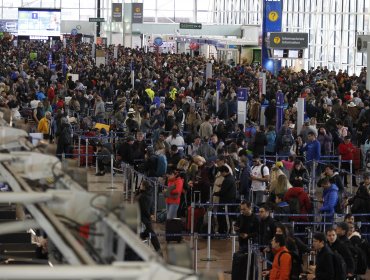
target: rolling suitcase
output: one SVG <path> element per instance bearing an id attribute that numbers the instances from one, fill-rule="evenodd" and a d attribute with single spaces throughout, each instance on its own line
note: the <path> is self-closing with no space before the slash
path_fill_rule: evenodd
<path id="1" fill-rule="evenodd" d="M 204 207 L 202 207 L 196 206 L 194 209 L 194 232 L 199 232 L 200 228 L 199 227 L 200 223 L 200 219 L 203 219 L 206 212 Z M 191 231 L 191 214 L 192 216 L 191 209 L 193 207 L 189 206 L 187 210 L 187 218 L 186 229 L 187 231 Z M 193 193 L 193 201 L 195 201 L 196 194 L 197 195 L 199 195 L 199 199 L 198 199 L 197 203 L 200 203 L 201 202 L 200 193 L 199 191 Z"/>
<path id="2" fill-rule="evenodd" d="M 165 233 L 168 234 L 181 234 L 183 230 L 183 224 L 181 220 L 182 219 L 174 218 L 176 219 L 171 219 L 166 221 L 165 228 Z M 182 236 L 166 236 L 166 242 L 175 241 L 179 243 L 182 241 Z"/>

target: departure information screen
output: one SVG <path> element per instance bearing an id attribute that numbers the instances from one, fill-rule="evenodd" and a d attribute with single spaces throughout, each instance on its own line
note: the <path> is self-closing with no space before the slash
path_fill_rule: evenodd
<path id="1" fill-rule="evenodd" d="M 18 36 L 60 36 L 61 13 L 61 9 L 38 9 L 18 8 Z"/>

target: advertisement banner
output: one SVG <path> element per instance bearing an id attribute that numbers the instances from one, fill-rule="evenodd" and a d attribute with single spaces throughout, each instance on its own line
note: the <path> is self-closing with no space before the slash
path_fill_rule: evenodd
<path id="1" fill-rule="evenodd" d="M 143 3 L 132 3 L 132 23 L 143 23 Z"/>
<path id="2" fill-rule="evenodd" d="M 238 88 L 237 93 L 238 102 L 237 103 L 237 120 L 238 124 L 245 124 L 247 112 L 247 103 L 249 92 L 248 88 Z"/>
<path id="3" fill-rule="evenodd" d="M 112 22 L 122 22 L 122 3 L 112 3 Z"/>
<path id="4" fill-rule="evenodd" d="M 273 60 L 269 58 L 268 51 L 268 34 L 271 32 L 281 32 L 282 24 L 282 20 L 283 0 L 263 0 L 263 6 L 262 39 L 262 66 L 267 70 L 275 74 L 277 74 L 276 72 L 280 70 L 281 64 L 278 60 Z"/>

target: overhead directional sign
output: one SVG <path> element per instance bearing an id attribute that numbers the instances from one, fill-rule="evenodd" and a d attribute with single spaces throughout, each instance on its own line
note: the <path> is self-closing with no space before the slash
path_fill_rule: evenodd
<path id="1" fill-rule="evenodd" d="M 200 23 L 180 23 L 180 29 L 202 29 L 202 24 Z"/>
<path id="2" fill-rule="evenodd" d="M 270 34 L 269 47 L 275 49 L 304 49 L 308 47 L 308 33 L 300 33 L 280 32 L 271 32 Z"/>
<path id="3" fill-rule="evenodd" d="M 89 22 L 105 22 L 105 18 L 89 18 Z"/>

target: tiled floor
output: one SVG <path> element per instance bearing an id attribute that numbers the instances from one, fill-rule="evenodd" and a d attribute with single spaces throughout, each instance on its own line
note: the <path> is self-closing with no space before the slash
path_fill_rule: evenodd
<path id="1" fill-rule="evenodd" d="M 231 279 L 231 274 L 226 272 L 231 272 L 232 254 L 232 239 L 222 240 L 211 240 L 211 258 L 217 259 L 212 261 L 206 261 L 203 259 L 207 259 L 207 240 L 199 238 L 198 243 L 198 252 L 197 261 L 198 271 L 208 271 L 224 273 L 224 279 L 229 280 Z M 102 176 L 94 176 L 95 169 L 90 168 L 88 171 L 88 191 L 95 192 L 110 193 L 114 198 L 121 201 L 126 199 L 126 195 L 124 193 L 123 178 L 123 174 L 117 174 L 113 177 L 109 174 Z M 157 233 L 164 233 L 164 226 L 161 224 L 155 224 L 154 226 Z M 163 251 L 165 251 L 166 243 L 163 237 L 159 237 Z M 370 271 L 368 271 L 364 279 L 370 279 Z M 189 238 L 185 238 L 185 242 L 190 242 Z"/>

